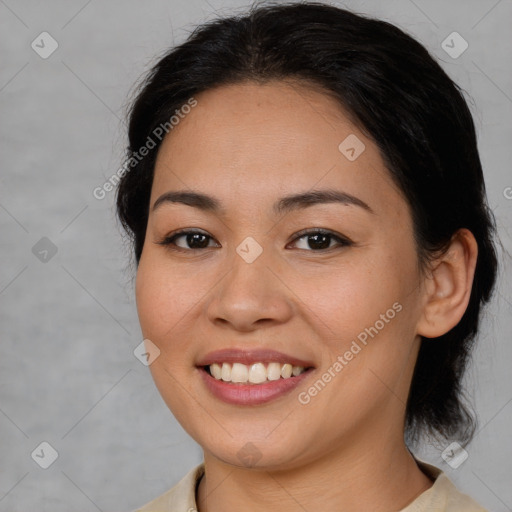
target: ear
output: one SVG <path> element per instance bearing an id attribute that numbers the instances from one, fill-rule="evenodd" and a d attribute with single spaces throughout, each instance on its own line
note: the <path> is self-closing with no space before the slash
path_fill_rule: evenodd
<path id="1" fill-rule="evenodd" d="M 424 303 L 423 310 L 417 325 L 417 334 L 429 338 L 433 338 L 441 336 L 457 325 L 466 310 L 470 297 L 476 265 L 478 250 L 477 243 L 472 233 L 468 229 L 464 228 L 457 231 L 453 236 L 448 251 L 432 262 L 430 270 L 424 281 Z"/>

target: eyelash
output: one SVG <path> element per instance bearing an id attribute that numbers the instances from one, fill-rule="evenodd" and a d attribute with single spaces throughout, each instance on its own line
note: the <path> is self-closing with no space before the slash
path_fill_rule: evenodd
<path id="1" fill-rule="evenodd" d="M 203 235 L 213 241 L 213 237 L 202 231 L 191 229 L 183 229 L 169 235 L 156 243 L 163 246 L 164 246 L 170 250 L 183 252 L 200 251 L 211 248 L 212 247 L 198 248 L 193 248 L 187 249 L 180 247 L 175 244 L 175 240 L 185 235 L 192 234 L 198 234 Z M 315 229 L 308 229 L 297 232 L 292 242 L 295 242 L 305 237 L 317 235 L 322 235 L 330 237 L 338 242 L 338 248 L 347 247 L 353 245 L 353 242 L 347 238 L 326 229 L 317 228 Z M 308 252 L 325 252 L 337 248 L 335 247 L 330 247 L 326 249 L 308 249 L 299 249 Z"/>

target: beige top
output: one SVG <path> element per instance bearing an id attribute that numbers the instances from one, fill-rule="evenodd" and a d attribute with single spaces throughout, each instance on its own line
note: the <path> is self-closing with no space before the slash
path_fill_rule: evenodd
<path id="1" fill-rule="evenodd" d="M 449 479 L 446 474 L 436 467 L 416 459 L 419 466 L 425 474 L 435 479 L 434 484 L 420 495 L 411 503 L 399 512 L 488 512 L 472 499 L 459 491 Z M 185 477 L 167 492 L 134 512 L 197 512 L 195 495 L 197 485 L 204 472 L 204 462 L 188 472 Z"/>

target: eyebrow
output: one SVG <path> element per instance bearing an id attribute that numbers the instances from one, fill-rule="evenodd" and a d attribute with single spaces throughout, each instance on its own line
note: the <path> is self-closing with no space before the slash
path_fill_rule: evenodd
<path id="1" fill-rule="evenodd" d="M 273 210 L 275 214 L 280 214 L 294 210 L 303 209 L 319 204 L 334 203 L 356 206 L 362 208 L 370 213 L 375 214 L 372 208 L 366 203 L 357 197 L 345 192 L 333 189 L 322 189 L 289 195 L 281 198 L 273 205 Z M 217 199 L 204 193 L 185 191 L 170 191 L 161 195 L 155 202 L 151 210 L 154 211 L 164 203 L 181 203 L 205 211 L 216 213 L 226 213 L 222 203 Z"/>

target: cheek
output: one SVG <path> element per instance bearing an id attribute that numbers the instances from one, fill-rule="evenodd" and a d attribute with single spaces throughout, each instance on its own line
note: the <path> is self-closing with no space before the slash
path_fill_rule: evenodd
<path id="1" fill-rule="evenodd" d="M 186 334 L 190 333 L 199 311 L 197 306 L 205 295 L 208 289 L 212 287 L 214 282 L 213 276 L 208 276 L 204 273 L 195 272 L 192 268 L 177 264 L 171 264 L 166 256 L 149 251 L 141 258 L 137 272 L 135 289 L 137 308 L 141 328 L 144 336 L 150 339 L 162 349 L 166 350 L 179 348 L 181 344 L 186 343 Z"/>
<path id="2" fill-rule="evenodd" d="M 401 296 L 401 283 L 399 277 L 387 272 L 386 255 L 382 254 L 378 260 L 354 258 L 353 263 L 346 262 L 342 265 L 327 268 L 321 271 L 313 268 L 311 276 L 305 276 L 297 277 L 293 286 L 301 300 L 307 307 L 305 311 L 311 310 L 312 315 L 312 321 L 324 331 L 326 339 L 330 339 L 337 345 L 336 340 L 342 345 L 348 338 L 352 339 L 367 327 L 373 325 Z"/>
<path id="3" fill-rule="evenodd" d="M 171 272 L 154 258 L 142 256 L 137 273 L 135 291 L 138 315 L 142 330 L 145 337 L 161 342 L 162 336 L 177 322 L 179 317 L 183 316 L 186 305 L 183 301 L 190 297 L 180 286 L 180 282 L 175 279 Z"/>
<path id="4" fill-rule="evenodd" d="M 137 271 L 135 291 L 137 308 L 140 323 L 144 337 L 153 340 L 160 327 L 162 316 L 162 312 L 166 309 L 166 305 L 162 303 L 162 286 L 155 278 L 155 272 L 149 270 L 150 265 L 147 262 L 147 258 L 142 257 Z"/>
<path id="5" fill-rule="evenodd" d="M 377 257 L 358 259 L 357 264 L 347 265 L 325 275 L 317 274 L 315 279 L 303 281 L 302 289 L 297 293 L 312 311 L 311 317 L 317 329 L 321 330 L 324 341 L 323 365 L 330 367 L 341 355 L 343 368 L 333 388 L 342 385 L 348 399 L 373 393 L 376 377 L 367 369 L 372 368 L 376 374 L 386 376 L 385 380 L 392 381 L 409 361 L 409 346 L 414 338 L 414 295 L 409 292 L 415 286 L 417 277 L 413 252 L 397 265 L 395 252 L 384 250 Z"/>

